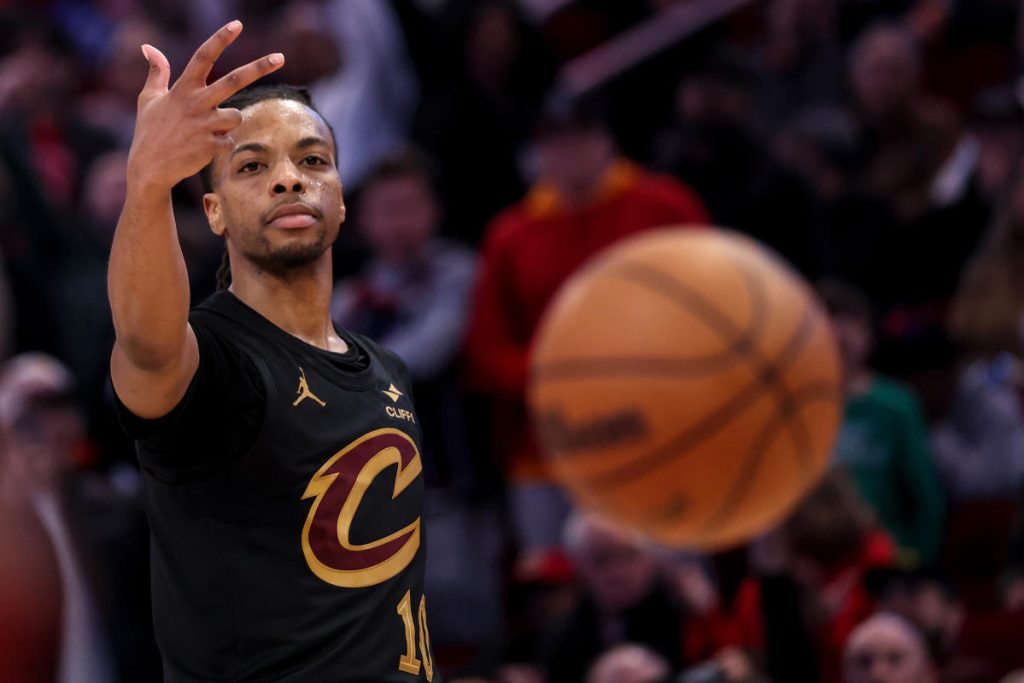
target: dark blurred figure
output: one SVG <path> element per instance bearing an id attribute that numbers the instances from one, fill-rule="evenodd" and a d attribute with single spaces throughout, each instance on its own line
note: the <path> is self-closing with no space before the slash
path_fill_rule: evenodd
<path id="1" fill-rule="evenodd" d="M 907 14 L 907 20 L 925 48 L 925 80 L 930 90 L 966 109 L 979 92 L 1005 81 L 1012 76 L 1019 65 L 1019 58 L 1014 49 L 1020 42 L 1020 3 L 1015 0 L 916 0 L 914 9 Z"/>
<path id="2" fill-rule="evenodd" d="M 280 44 L 280 48 L 288 57 L 286 65 L 274 76 L 282 82 L 307 86 L 333 76 L 346 67 L 346 52 L 323 12 L 325 4 L 307 0 L 300 0 L 282 5 L 278 11 L 270 13 L 265 19 L 271 23 L 266 27 Z"/>
<path id="3" fill-rule="evenodd" d="M 66 237 L 68 217 L 78 200 L 85 167 L 113 142 L 75 117 L 72 100 L 79 77 L 75 56 L 65 38 L 39 16 L 0 9 L 5 39 L 0 51 L 0 193 L 5 201 L 0 209 L 0 249 L 4 250 L 15 303 L 16 346 L 20 349 L 56 350 L 52 322 L 59 310 L 48 275 L 63 265 L 69 251 Z"/>
<path id="4" fill-rule="evenodd" d="M 35 517 L 53 551 L 60 577 L 62 601 L 58 674 L 54 680 L 60 683 L 107 681 L 113 680 L 114 670 L 97 600 L 79 544 L 73 511 L 62 487 L 68 474 L 74 470 L 84 439 L 84 426 L 71 401 L 72 377 L 56 360 L 40 354 L 25 354 L 16 357 L 3 366 L 0 376 L 0 424 L 4 445 L 2 497 L 5 502 Z"/>
<path id="5" fill-rule="evenodd" d="M 988 213 L 975 188 L 970 141 L 963 137 L 958 117 L 949 106 L 925 93 L 921 83 L 921 51 L 910 29 L 898 24 L 882 24 L 866 31 L 853 46 L 850 61 L 850 78 L 859 130 L 855 187 L 867 197 L 882 201 L 892 220 L 891 228 L 875 246 L 875 266 L 884 278 L 883 309 L 891 317 L 883 329 L 883 337 L 904 343 L 912 342 L 894 314 L 920 325 L 942 326 L 942 304 L 952 294 L 967 256 L 974 248 Z M 928 245 L 928 259 L 919 259 L 922 245 Z"/>
<path id="6" fill-rule="evenodd" d="M 57 562 L 62 594 L 61 612 L 60 683 L 157 680 L 160 663 L 153 634 L 148 596 L 147 529 L 138 499 L 139 485 L 137 472 L 126 464 L 103 471 L 97 468 L 95 448 L 86 438 L 84 419 L 73 397 L 78 388 L 70 372 L 52 357 L 36 353 L 19 354 L 0 369 L 0 439 L 4 456 L 0 476 L 0 498 L 33 518 L 44 532 Z"/>
<path id="7" fill-rule="evenodd" d="M 12 293 L 8 279 L 4 256 L 0 249 L 0 362 L 7 359 L 13 347 L 14 337 L 14 322 Z M 0 201 L 2 201 L 2 189 L 0 189 Z"/>
<path id="8" fill-rule="evenodd" d="M 134 464 L 134 449 L 117 422 L 111 401 L 108 397 L 110 349 L 114 340 L 113 322 L 106 296 L 106 266 L 113 234 L 124 200 L 127 180 L 126 153 L 118 150 L 100 156 L 87 168 L 75 230 L 65 237 L 67 253 L 63 266 L 51 273 L 50 280 L 55 302 L 60 312 L 50 323 L 57 355 L 66 363 L 76 380 L 77 393 L 90 438 L 98 447 L 98 454 L 107 466 L 116 461 Z"/>
<path id="9" fill-rule="evenodd" d="M 755 542 L 751 549 L 752 574 L 740 587 L 733 610 L 740 645 L 765 653 L 768 673 L 773 680 L 833 683 L 839 679 L 843 643 L 858 623 L 873 611 L 873 598 L 865 583 L 865 576 L 874 569 L 891 566 L 895 560 L 895 547 L 890 538 L 874 523 L 871 515 L 857 496 L 856 490 L 842 472 L 832 472 L 801 502 L 781 527 Z"/>
<path id="10" fill-rule="evenodd" d="M 556 50 L 560 60 L 571 59 L 599 46 L 617 34 L 650 17 L 657 8 L 655 2 L 642 1 L 625 3 L 614 0 L 578 0 L 574 2 L 553 3 L 537 0 L 523 4 L 542 6 L 546 4 L 550 7 L 543 18 L 543 27 L 545 34 Z"/>
<path id="11" fill-rule="evenodd" d="M 62 593 L 61 580 L 57 559 L 45 529 L 32 509 L 21 497 L 5 490 L 0 493 L 0 680 L 16 683 L 52 683 L 56 680 L 61 648 Z M 0 430 L 0 482 L 8 482 L 16 475 L 9 470 L 16 465 L 17 456 L 11 454 L 6 430 Z"/>
<path id="12" fill-rule="evenodd" d="M 594 91 L 606 99 L 609 128 L 626 156 L 647 161 L 657 134 L 673 120 L 673 96 L 681 73 L 702 62 L 722 44 L 728 41 L 730 29 L 728 19 L 723 19 L 697 28 L 694 32 L 595 84 Z M 678 18 L 665 16 L 674 7 L 683 7 L 689 0 L 645 0 L 630 2 L 615 0 L 577 0 L 573 2 L 555 3 L 556 7 L 544 20 L 542 30 L 555 51 L 564 63 L 593 49 L 603 49 L 634 28 L 657 26 L 661 23 L 678 23 Z M 605 66 L 612 66 L 621 58 L 615 48 L 604 56 Z"/>
<path id="13" fill-rule="evenodd" d="M 1016 81 L 987 89 L 978 94 L 971 104 L 968 122 L 970 136 L 976 145 L 976 180 L 979 193 L 986 202 L 993 204 L 1001 200 L 1014 176 L 1020 158 L 1024 152 L 1024 105 L 1021 101 Z"/>
<path id="14" fill-rule="evenodd" d="M 918 374 L 922 383 L 937 363 L 947 363 L 940 344 L 946 306 L 968 255 L 973 251 L 989 212 L 983 193 L 975 141 L 962 134 L 959 119 L 949 106 L 925 94 L 921 80 L 921 52 L 912 30 L 900 24 L 875 25 L 858 37 L 850 53 L 849 74 L 853 105 L 852 112 L 819 107 L 803 111 L 785 125 L 775 143 L 781 161 L 811 183 L 822 203 L 820 242 L 825 273 L 856 284 L 868 294 L 880 317 L 878 364 L 909 378 Z M 928 259 L 919 258 L 923 248 L 928 249 Z"/>
<path id="15" fill-rule="evenodd" d="M 566 526 L 566 549 L 577 570 L 582 592 L 568 615 L 553 628 L 544 657 L 548 680 L 563 683 L 584 683 L 589 669 L 605 650 L 618 644 L 631 643 L 645 646 L 664 659 L 670 671 L 678 671 L 681 664 L 681 644 L 683 640 L 684 611 L 674 598 L 672 590 L 662 578 L 654 548 L 638 535 L 589 514 L 576 514 Z"/>
<path id="16" fill-rule="evenodd" d="M 1024 286 L 1020 265 L 1024 256 L 1024 168 L 1015 158 L 1013 167 L 1002 171 L 1009 174 L 995 212 L 995 218 L 965 269 L 950 309 L 948 328 L 962 355 L 964 366 L 959 373 L 956 392 L 935 433 L 936 451 L 951 493 L 959 500 L 987 498 L 1013 499 L 1019 495 L 1024 478 L 1024 411 L 1021 400 L 1024 395 Z"/>
<path id="17" fill-rule="evenodd" d="M 762 78 L 759 83 L 756 120 L 754 124 L 759 131 L 774 133 L 780 125 L 798 112 L 814 106 L 837 106 L 843 101 L 844 50 L 839 40 L 838 7 L 841 3 L 836 0 L 773 0 L 765 4 L 765 33 L 761 56 Z"/>
<path id="18" fill-rule="evenodd" d="M 949 498 L 958 507 L 965 502 L 990 500 L 1015 501 L 1024 487 L 1024 409 L 1020 395 L 1024 387 L 1024 371 L 1018 358 L 1005 353 L 992 357 L 975 357 L 960 371 L 957 386 L 947 411 L 933 427 L 932 435 L 933 453 Z"/>
<path id="19" fill-rule="evenodd" d="M 140 58 L 140 44 L 167 44 L 166 36 L 157 26 L 140 18 L 134 18 L 111 24 L 111 34 L 103 52 L 98 57 L 95 70 L 96 78 L 95 86 L 79 98 L 76 104 L 76 114 L 79 119 L 92 127 L 105 133 L 120 147 L 128 148 L 133 134 L 139 82 L 144 82 L 147 70 L 146 61 Z"/>
<path id="20" fill-rule="evenodd" d="M 892 299 L 888 273 L 881 268 L 882 255 L 894 226 L 891 213 L 882 200 L 865 195 L 854 181 L 857 153 L 857 131 L 855 122 L 846 109 L 822 106 L 801 110 L 785 123 L 772 142 L 775 157 L 781 165 L 798 175 L 804 183 L 811 187 L 818 204 L 816 231 L 818 260 L 823 273 L 855 284 L 864 289 L 878 309 L 884 309 Z"/>
<path id="21" fill-rule="evenodd" d="M 923 637 L 912 623 L 894 614 L 879 613 L 871 617 L 852 632 L 845 646 L 843 655 L 844 683 L 935 683 L 939 680 Z"/>
<path id="22" fill-rule="evenodd" d="M 753 67 L 740 54 L 723 52 L 681 82 L 676 95 L 676 124 L 662 135 L 657 147 L 658 165 L 692 186 L 707 205 L 715 224 L 746 232 L 775 249 L 807 276 L 816 277 L 820 272 L 816 227 L 816 201 L 811 187 L 796 174 L 778 163 L 756 134 L 756 120 L 761 117 L 754 98 L 757 75 Z"/>
<path id="23" fill-rule="evenodd" d="M 512 0 L 488 0 L 471 4 L 462 31 L 441 31 L 424 50 L 420 64 L 426 90 L 417 115 L 414 136 L 437 160 L 440 169 L 439 188 L 449 215 L 444 227 L 445 234 L 475 246 L 481 242 L 486 226 L 497 212 L 521 196 L 525 188 L 520 173 L 521 146 L 528 136 L 530 120 L 554 75 L 553 61 L 534 28 L 525 22 Z"/>
<path id="24" fill-rule="evenodd" d="M 512 518 L 519 550 L 557 547 L 568 505 L 563 493 L 551 481 L 527 422 L 525 395 L 530 347 L 542 314 L 562 283 L 594 254 L 618 240 L 652 228 L 673 225 L 703 225 L 709 220 L 702 203 L 688 187 L 666 176 L 652 174 L 619 156 L 597 112 L 576 102 L 561 109 L 552 109 L 539 123 L 535 138 L 540 178 L 523 200 L 503 211 L 490 226 L 484 246 L 467 347 L 469 375 L 473 388 L 494 401 L 493 453 L 504 466 L 510 486 Z"/>
<path id="25" fill-rule="evenodd" d="M 109 140 L 83 124 L 75 116 L 71 105 L 80 76 L 75 54 L 67 40 L 41 16 L 28 14 L 4 17 L 6 21 L 12 21 L 16 31 L 6 53 L 0 60 L 0 139 L 5 162 L 14 165 L 45 189 L 47 198 L 58 208 L 68 209 L 77 198 L 83 171 L 80 161 L 90 159 L 109 145 Z"/>
<path id="26" fill-rule="evenodd" d="M 931 203 L 932 184 L 945 161 L 954 150 L 959 136 L 959 123 L 953 111 L 945 104 L 930 98 L 921 89 L 921 56 L 912 32 L 898 24 L 883 24 L 866 31 L 854 45 L 850 60 L 850 78 L 856 114 L 862 128 L 864 160 L 862 180 L 867 191 L 887 200 L 900 220 L 908 222 L 920 217 Z"/>
<path id="27" fill-rule="evenodd" d="M 941 486 L 931 454 L 927 429 L 919 399 L 909 390 L 874 372 L 868 365 L 874 342 L 873 314 L 865 296 L 852 287 L 833 281 L 821 284 L 819 292 L 831 317 L 843 363 L 846 397 L 845 415 L 835 451 L 834 465 L 850 473 L 861 496 L 898 543 L 910 562 L 927 563 L 935 558 L 943 530 L 943 499 Z"/>
<path id="28" fill-rule="evenodd" d="M 114 331 L 106 295 L 106 266 L 113 234 L 125 198 L 127 177 L 127 153 L 122 151 L 112 151 L 97 158 L 86 172 L 77 229 L 69 238 L 73 246 L 66 266 L 53 275 L 61 314 L 54 323 L 59 345 L 59 354 L 68 364 L 83 394 L 92 397 L 100 395 L 107 381 L 110 349 L 114 340 Z"/>

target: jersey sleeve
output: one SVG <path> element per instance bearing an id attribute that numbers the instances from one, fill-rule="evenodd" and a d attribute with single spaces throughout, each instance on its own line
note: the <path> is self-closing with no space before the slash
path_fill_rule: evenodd
<path id="1" fill-rule="evenodd" d="M 265 408 L 266 387 L 262 374 L 253 359 L 227 339 L 193 319 L 191 323 L 198 343 L 200 360 L 195 374 L 182 400 L 165 416 L 155 419 L 144 419 L 131 412 L 115 394 L 115 404 L 123 429 L 137 441 L 140 465 L 158 479 L 172 483 L 183 483 L 207 477 L 247 452 L 258 438 Z"/>

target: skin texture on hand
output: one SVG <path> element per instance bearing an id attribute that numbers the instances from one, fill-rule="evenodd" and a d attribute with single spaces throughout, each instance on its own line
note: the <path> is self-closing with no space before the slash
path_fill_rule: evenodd
<path id="1" fill-rule="evenodd" d="M 230 132 L 240 125 L 242 117 L 237 109 L 219 109 L 218 105 L 226 99 L 284 64 L 284 56 L 275 52 L 238 68 L 208 86 L 206 81 L 216 61 L 222 53 L 238 36 L 242 29 L 241 22 L 233 21 L 214 34 L 197 50 L 177 81 L 170 87 L 171 68 L 167 58 L 155 47 L 145 44 L 141 48 L 150 68 L 147 80 L 139 96 L 136 127 L 129 157 L 129 177 L 131 181 L 167 192 L 178 182 L 198 172 L 208 164 L 221 146 L 231 146 Z"/>

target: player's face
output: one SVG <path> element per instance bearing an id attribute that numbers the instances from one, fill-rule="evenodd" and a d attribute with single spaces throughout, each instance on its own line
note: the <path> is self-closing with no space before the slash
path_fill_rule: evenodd
<path id="1" fill-rule="evenodd" d="M 284 100 L 266 100 L 242 110 L 243 122 L 232 134 L 232 143 L 214 158 L 213 175 L 215 191 L 204 196 L 204 206 L 213 232 L 226 237 L 234 255 L 239 255 L 271 273 L 281 274 L 310 265 L 322 258 L 337 236 L 345 215 L 342 187 L 337 170 L 334 149 L 328 127 L 317 114 L 299 102 Z"/>
<path id="2" fill-rule="evenodd" d="M 898 624 L 887 621 L 877 620 L 865 625 L 851 637 L 851 642 L 848 646 L 844 663 L 846 683 L 933 683 L 934 675 L 921 644 Z"/>

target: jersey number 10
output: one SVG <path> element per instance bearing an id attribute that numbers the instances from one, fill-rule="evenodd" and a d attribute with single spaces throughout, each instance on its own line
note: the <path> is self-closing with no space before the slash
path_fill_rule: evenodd
<path id="1" fill-rule="evenodd" d="M 421 662 L 416 656 L 416 624 L 418 620 L 419 632 L 419 650 L 422 657 L 422 664 L 427 681 L 433 681 L 433 664 L 431 658 L 429 646 L 430 642 L 427 621 L 425 596 L 421 596 L 417 616 L 415 621 L 412 610 L 411 591 L 407 591 L 397 607 L 396 612 L 402 619 L 405 627 L 406 653 L 400 657 L 398 667 L 401 671 L 414 675 L 419 675 L 421 667 Z"/>

